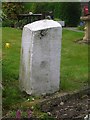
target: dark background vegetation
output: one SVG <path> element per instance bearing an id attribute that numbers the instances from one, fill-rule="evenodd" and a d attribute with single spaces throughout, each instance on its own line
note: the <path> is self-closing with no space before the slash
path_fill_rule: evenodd
<path id="1" fill-rule="evenodd" d="M 2 15 L 3 23 L 2 25 L 6 27 L 6 26 L 13 27 L 19 26 L 20 24 L 25 23 L 26 25 L 25 20 L 23 20 L 19 21 L 20 22 L 22 23 L 18 23 L 18 17 L 19 14 L 24 13 L 29 13 L 30 11 L 36 14 L 37 13 L 47 13 L 51 11 L 52 11 L 54 19 L 55 20 L 61 20 L 65 21 L 66 26 L 76 26 L 78 25 L 80 21 L 81 11 L 81 6 L 80 2 L 53 2 L 55 3 L 51 2 L 52 3 L 48 2 L 40 2 L 39 4 L 35 2 L 31 2 L 27 3 L 28 2 L 22 3 L 20 2 L 16 3 L 18 2 L 13 3 L 15 2 L 6 2 L 2 3 L 2 12 L 3 10 Z"/>

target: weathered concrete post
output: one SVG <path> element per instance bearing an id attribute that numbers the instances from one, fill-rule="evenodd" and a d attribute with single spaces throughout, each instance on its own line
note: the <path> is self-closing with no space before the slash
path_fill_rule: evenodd
<path id="1" fill-rule="evenodd" d="M 61 46 L 62 32 L 62 28 L 60 24 L 52 20 L 39 20 L 41 21 L 37 21 L 30 24 L 25 25 L 23 29 L 22 40 L 21 56 L 20 75 L 20 86 L 21 90 L 26 92 L 27 94 L 42 95 L 40 94 L 50 93 L 54 93 L 54 92 L 59 90 L 60 78 L 60 54 Z"/>

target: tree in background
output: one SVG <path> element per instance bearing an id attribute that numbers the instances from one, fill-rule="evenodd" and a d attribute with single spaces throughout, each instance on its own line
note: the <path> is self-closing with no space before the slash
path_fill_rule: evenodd
<path id="1" fill-rule="evenodd" d="M 34 13 L 36 12 L 36 8 L 37 4 L 36 2 L 25 2 L 23 3 L 24 7 L 24 12 L 27 13 L 31 12 Z"/>
<path id="2" fill-rule="evenodd" d="M 64 2 L 60 3 L 60 12 L 59 10 L 60 14 L 60 18 L 65 21 L 66 25 L 69 26 L 77 26 L 80 20 L 81 12 L 81 6 L 79 2 Z"/>
<path id="3" fill-rule="evenodd" d="M 8 26 L 13 27 L 16 22 L 17 22 L 18 18 L 18 14 L 23 13 L 24 8 L 23 3 L 19 2 L 3 2 L 2 5 L 2 17 L 3 21 L 2 25 L 4 26 Z"/>
<path id="4" fill-rule="evenodd" d="M 79 2 L 53 2 L 55 3 L 51 2 L 52 3 L 48 2 L 41 2 L 39 3 L 28 3 L 26 4 L 26 8 L 28 8 L 28 10 L 32 11 L 34 13 L 47 13 L 48 11 L 52 11 L 53 13 L 54 18 L 60 19 L 65 21 L 66 25 L 69 26 L 77 26 L 80 20 L 81 12 L 81 6 Z"/>
<path id="5" fill-rule="evenodd" d="M 81 7 L 79 2 L 38 2 L 40 3 L 36 2 L 22 2 L 24 3 L 20 2 L 5 2 L 3 3 L 2 4 L 2 10 L 4 14 L 8 19 L 7 24 L 9 20 L 9 22 L 11 22 L 17 20 L 18 16 L 18 14 L 23 13 L 30 13 L 28 12 L 37 13 L 48 14 L 49 12 L 53 12 L 52 13 L 54 20 L 58 19 L 59 21 L 60 19 L 65 21 L 66 26 L 77 26 L 80 20 L 81 11 Z"/>
<path id="6" fill-rule="evenodd" d="M 2 9 L 3 13 L 7 16 L 8 19 L 17 19 L 18 15 L 18 14 L 22 13 L 24 8 L 23 3 L 19 2 L 3 2 L 2 5 Z"/>
<path id="7" fill-rule="evenodd" d="M 43 13 L 41 14 L 47 13 L 51 11 L 54 12 L 55 4 L 56 3 L 43 2 L 37 3 L 33 2 L 35 3 L 30 2 L 32 3 L 28 2 L 30 3 L 24 3 L 24 4 L 26 11 L 30 12 L 28 11 L 30 11 L 34 13 L 38 13 L 36 14 L 41 13 Z"/>

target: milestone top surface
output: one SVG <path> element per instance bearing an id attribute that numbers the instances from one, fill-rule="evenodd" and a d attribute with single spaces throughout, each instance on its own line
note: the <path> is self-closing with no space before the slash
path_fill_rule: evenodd
<path id="1" fill-rule="evenodd" d="M 61 27 L 61 26 L 58 22 L 51 20 L 50 20 L 44 19 L 46 20 L 42 20 L 36 21 L 32 23 L 26 25 L 25 24 L 24 29 L 25 27 L 31 30 L 32 31 L 44 30 L 45 29 L 57 27 Z"/>

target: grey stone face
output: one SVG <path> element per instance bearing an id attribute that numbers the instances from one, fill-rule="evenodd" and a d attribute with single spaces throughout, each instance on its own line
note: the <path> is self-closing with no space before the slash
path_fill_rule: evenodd
<path id="1" fill-rule="evenodd" d="M 54 92 L 59 90 L 60 76 L 60 56 L 61 44 L 62 32 L 62 28 L 60 24 L 52 20 L 41 20 L 27 25 L 23 27 L 22 41 L 21 56 L 20 75 L 20 87 L 22 91 L 26 91 L 27 94 L 42 95 L 40 94 L 50 93 L 54 93 Z"/>

